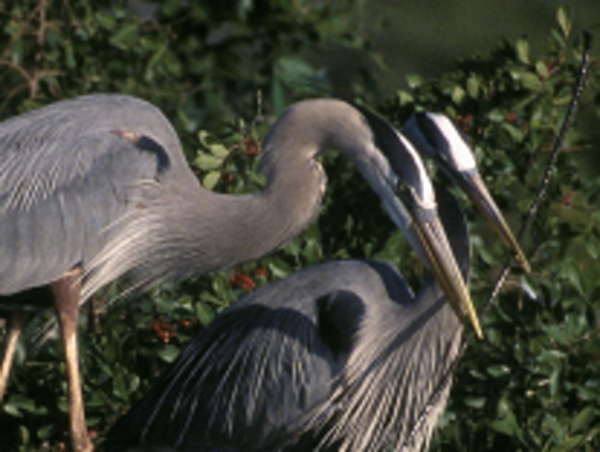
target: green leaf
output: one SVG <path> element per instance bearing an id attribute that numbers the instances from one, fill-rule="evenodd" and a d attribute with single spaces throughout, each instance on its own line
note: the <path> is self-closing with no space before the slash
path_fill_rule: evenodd
<path id="1" fill-rule="evenodd" d="M 277 70 L 280 77 L 285 81 L 298 83 L 314 76 L 315 72 L 312 66 L 303 58 L 296 56 L 287 56 L 280 58 L 277 62 Z"/>
<path id="2" fill-rule="evenodd" d="M 172 363 L 179 355 L 181 350 L 177 347 L 173 345 L 166 345 L 165 347 L 160 350 L 159 350 L 158 354 L 160 358 L 164 361 L 168 363 Z"/>
<path id="3" fill-rule="evenodd" d="M 101 10 L 96 13 L 95 17 L 98 23 L 103 27 L 109 30 L 112 30 L 116 24 L 114 16 L 111 11 L 103 11 Z"/>
<path id="4" fill-rule="evenodd" d="M 202 146 L 207 147 L 211 144 L 209 141 L 211 136 L 209 132 L 205 130 L 199 130 L 197 135 L 198 139 Z"/>
<path id="5" fill-rule="evenodd" d="M 526 72 L 528 73 L 522 73 L 520 77 L 520 81 L 525 88 L 531 91 L 537 91 L 542 90 L 543 84 L 538 75 L 534 73 Z"/>
<path id="6" fill-rule="evenodd" d="M 202 325 L 207 325 L 211 322 L 215 315 L 212 309 L 204 303 L 200 302 L 195 305 L 196 315 Z"/>
<path id="7" fill-rule="evenodd" d="M 53 424 L 49 424 L 49 425 L 42 427 L 37 430 L 37 435 L 40 439 L 45 440 L 49 439 L 53 433 L 54 431 L 54 426 Z"/>
<path id="8" fill-rule="evenodd" d="M 543 418 L 542 427 L 549 433 L 553 435 L 557 438 L 561 439 L 565 437 L 567 428 L 567 425 L 560 422 L 553 414 L 546 413 Z"/>
<path id="9" fill-rule="evenodd" d="M 585 431 L 597 415 L 596 410 L 593 406 L 588 406 L 581 411 L 572 419 L 570 427 L 571 432 L 577 433 Z"/>
<path id="10" fill-rule="evenodd" d="M 268 268 L 273 277 L 278 279 L 287 276 L 293 272 L 292 267 L 280 260 L 276 260 L 269 263 Z"/>
<path id="11" fill-rule="evenodd" d="M 501 123 L 505 121 L 506 119 L 506 112 L 496 108 L 487 112 L 487 118 L 492 122 Z"/>
<path id="12" fill-rule="evenodd" d="M 220 180 L 221 174 L 219 171 L 211 171 L 205 175 L 203 179 L 202 184 L 206 189 L 212 190 Z"/>
<path id="13" fill-rule="evenodd" d="M 214 156 L 210 154 L 200 151 L 197 155 L 194 164 L 200 169 L 206 171 L 216 170 L 220 167 L 222 163 L 222 159 Z"/>
<path id="14" fill-rule="evenodd" d="M 551 29 L 550 34 L 551 38 L 561 47 L 565 45 L 566 43 L 566 39 L 564 35 L 560 30 L 556 29 Z"/>
<path id="15" fill-rule="evenodd" d="M 137 391 L 140 386 L 140 384 L 141 380 L 139 376 L 135 374 L 130 374 L 128 380 L 128 387 L 129 393 L 132 393 Z"/>
<path id="16" fill-rule="evenodd" d="M 551 448 L 549 452 L 571 452 L 577 450 L 581 447 L 586 440 L 586 437 L 583 435 L 576 435 L 574 436 L 568 436 L 557 445 Z"/>
<path id="17" fill-rule="evenodd" d="M 137 38 L 137 30 L 138 26 L 136 23 L 132 23 L 123 27 L 115 34 L 114 34 L 110 40 L 110 43 L 116 47 L 122 50 L 127 50 L 134 46 Z"/>
<path id="18" fill-rule="evenodd" d="M 485 406 L 487 398 L 483 397 L 468 396 L 463 399 L 463 403 L 467 406 L 471 408 L 477 409 L 481 409 Z"/>
<path id="19" fill-rule="evenodd" d="M 521 130 L 511 124 L 505 122 L 504 124 L 503 122 L 501 128 L 507 132 L 510 136 L 513 141 L 517 143 L 521 143 L 523 141 L 524 137 L 524 136 Z"/>
<path id="20" fill-rule="evenodd" d="M 537 61 L 535 66 L 537 74 L 543 79 L 545 79 L 549 78 L 550 74 L 547 66 L 545 62 L 541 61 Z"/>
<path id="21" fill-rule="evenodd" d="M 216 143 L 208 146 L 208 150 L 216 157 L 222 159 L 223 159 L 229 155 L 229 150 L 222 144 Z"/>
<path id="22" fill-rule="evenodd" d="M 406 80 L 408 85 L 411 89 L 415 89 L 419 87 L 423 84 L 423 80 L 422 77 L 416 74 L 409 74 L 406 76 Z"/>
<path id="23" fill-rule="evenodd" d="M 23 415 L 19 409 L 15 404 L 9 403 L 5 403 L 2 407 L 3 411 L 11 416 L 16 417 L 23 417 Z"/>
<path id="24" fill-rule="evenodd" d="M 285 108 L 287 103 L 287 99 L 285 95 L 285 91 L 282 80 L 278 77 L 274 77 L 271 86 L 271 100 L 273 107 L 275 111 L 283 111 Z"/>
<path id="25" fill-rule="evenodd" d="M 567 355 L 563 352 L 558 350 L 546 350 L 538 355 L 537 360 L 542 363 L 559 363 L 566 359 Z"/>
<path id="26" fill-rule="evenodd" d="M 562 34 L 566 37 L 568 37 L 570 33 L 572 25 L 571 20 L 567 12 L 564 7 L 560 7 L 557 12 L 556 17 L 558 23 L 560 27 Z"/>
<path id="27" fill-rule="evenodd" d="M 19 426 L 19 435 L 21 439 L 22 444 L 27 446 L 30 442 L 30 434 L 28 430 L 23 426 Z"/>
<path id="28" fill-rule="evenodd" d="M 510 436 L 514 436 L 519 427 L 515 418 L 514 414 L 510 413 L 510 415 L 506 415 L 501 419 L 494 420 L 490 423 L 490 427 L 494 430 L 500 433 Z"/>
<path id="29" fill-rule="evenodd" d="M 467 79 L 467 92 L 469 96 L 475 99 L 478 97 L 479 93 L 480 84 L 478 79 L 474 76 L 472 76 Z"/>
<path id="30" fill-rule="evenodd" d="M 578 265 L 570 260 L 564 260 L 562 267 L 561 265 L 560 276 L 565 279 L 581 294 L 585 294 L 584 287 L 583 289 L 582 282 L 580 272 Z"/>
<path id="31" fill-rule="evenodd" d="M 470 375 L 474 378 L 478 380 L 484 381 L 488 379 L 487 378 L 485 374 L 476 369 L 471 369 L 469 372 Z"/>
<path id="32" fill-rule="evenodd" d="M 229 291 L 229 286 L 226 277 L 221 273 L 220 277 L 213 278 L 211 282 L 213 290 L 217 297 L 222 299 L 226 299 L 228 295 Z"/>
<path id="33" fill-rule="evenodd" d="M 16 417 L 22 417 L 24 413 L 22 412 L 31 413 L 35 413 L 39 411 L 34 400 L 20 395 L 14 395 L 6 402 L 2 408 L 7 413 Z"/>
<path id="34" fill-rule="evenodd" d="M 509 367 L 505 365 L 493 365 L 495 366 L 490 366 L 486 369 L 488 374 L 495 378 L 499 378 L 508 375 L 511 371 Z"/>
<path id="35" fill-rule="evenodd" d="M 76 66 L 76 61 L 75 52 L 72 44 L 70 42 L 66 44 L 64 49 L 65 53 L 65 63 L 66 67 L 70 69 L 74 69 Z"/>
<path id="36" fill-rule="evenodd" d="M 120 399 L 126 400 L 128 394 L 125 388 L 126 388 L 125 376 L 123 372 L 119 372 L 114 375 L 113 381 L 113 394 Z"/>
<path id="37" fill-rule="evenodd" d="M 518 39 L 520 40 L 517 40 L 515 48 L 516 48 L 517 56 L 520 62 L 525 63 L 523 64 L 528 64 L 530 63 L 529 54 L 529 42 L 523 39 Z"/>
<path id="38" fill-rule="evenodd" d="M 455 104 L 460 105 L 465 97 L 466 93 L 464 89 L 458 85 L 453 88 L 451 96 L 452 100 Z"/>
<path id="39" fill-rule="evenodd" d="M 404 106 L 412 103 L 414 100 L 413 95 L 408 92 L 403 90 L 399 90 L 397 93 L 398 100 L 400 106 Z"/>

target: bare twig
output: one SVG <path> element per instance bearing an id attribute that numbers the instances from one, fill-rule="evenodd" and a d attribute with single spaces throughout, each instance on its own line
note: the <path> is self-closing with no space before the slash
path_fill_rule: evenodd
<path id="1" fill-rule="evenodd" d="M 560 130 L 555 140 L 551 154 L 548 159 L 545 172 L 541 182 L 539 188 L 528 209 L 524 220 L 516 237 L 518 242 L 522 242 L 526 231 L 529 229 L 541 203 L 546 195 L 551 178 L 556 168 L 556 164 L 559 152 L 562 150 L 566 134 L 571 124 L 584 87 L 590 63 L 590 52 L 592 39 L 592 35 L 589 31 L 584 31 L 583 36 L 584 41 L 582 59 L 578 74 L 578 78 L 573 91 L 573 95 L 568 109 Z M 483 307 L 483 314 L 488 312 L 494 300 L 497 296 L 503 285 L 510 271 L 513 259 L 511 255 L 498 277 L 491 292 Z"/>
<path id="2" fill-rule="evenodd" d="M 45 36 L 47 25 L 47 8 L 48 6 L 46 0 L 41 0 L 38 6 L 39 18 L 39 27 L 37 33 L 37 42 L 40 47 L 43 47 L 45 44 Z"/>
<path id="3" fill-rule="evenodd" d="M 17 72 L 25 79 L 29 88 L 31 89 L 31 85 L 33 82 L 33 77 L 21 66 L 15 64 L 5 59 L 0 59 L 0 65 L 4 65 Z"/>
<path id="4" fill-rule="evenodd" d="M 551 154 L 548 160 L 545 172 L 537 192 L 531 203 L 517 237 L 517 241 L 521 242 L 526 231 L 530 226 L 536 214 L 540 204 L 545 197 L 552 175 L 555 170 L 558 154 L 563 147 L 564 140 L 571 123 L 582 93 L 590 64 L 590 55 L 592 36 L 590 32 L 584 30 L 583 54 L 576 84 L 573 91 L 573 96 L 562 125 L 554 143 Z M 433 406 L 440 403 L 442 395 L 468 346 L 467 342 L 463 341 L 458 353 L 436 385 L 421 413 L 413 430 L 409 436 L 408 442 L 418 429 L 419 422 Z M 507 263 L 500 274 L 489 297 L 484 306 L 484 314 L 490 307 L 492 302 L 498 294 L 507 277 L 512 264 L 512 257 Z M 540 251 L 537 245 L 532 255 Z"/>

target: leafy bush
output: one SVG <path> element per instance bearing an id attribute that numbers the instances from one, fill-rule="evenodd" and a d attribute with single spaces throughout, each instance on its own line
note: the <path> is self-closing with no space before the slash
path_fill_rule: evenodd
<path id="1" fill-rule="evenodd" d="M 598 155 L 600 98 L 597 73 L 588 80 L 574 128 L 569 129 L 566 146 L 558 160 L 547 196 L 524 239 L 524 249 L 529 250 L 533 272 L 529 275 L 514 274 L 502 294 L 483 318 L 486 342 L 472 342 L 456 373 L 453 397 L 431 450 L 598 450 L 600 429 L 599 328 L 600 265 L 598 267 L 600 181 L 592 168 L 600 168 Z M 531 56 L 527 41 L 503 42 L 494 52 L 460 62 L 456 70 L 428 83 L 415 76 L 408 79 L 412 90 L 399 92 L 398 99 L 389 102 L 388 111 L 400 123 L 412 110 L 439 110 L 454 116 L 473 140 L 483 174 L 504 214 L 517 226 L 521 223 L 541 183 L 552 148 L 572 96 L 581 57 L 581 47 L 570 46 L 570 21 L 564 10 L 558 10 L 558 28 L 551 33 L 550 49 L 545 55 Z M 472 241 L 475 260 L 472 290 L 475 299 L 485 300 L 501 264 L 501 246 L 477 220 L 472 226 Z"/>
<path id="2" fill-rule="evenodd" d="M 89 92 L 121 92 L 143 97 L 157 104 L 172 119 L 187 147 L 192 165 L 206 186 L 227 193 L 248 193 L 260 187 L 261 177 L 256 173 L 261 140 L 275 113 L 295 98 L 329 89 L 325 70 L 311 51 L 326 43 L 359 47 L 362 43 L 347 33 L 346 8 L 336 9 L 307 2 L 261 1 L 198 2 L 167 1 L 135 12 L 123 2 L 105 2 L 103 7 L 84 0 L 75 5 L 68 2 L 20 2 L 0 5 L 2 54 L 0 76 L 2 118 L 52 101 Z M 486 341 L 469 340 L 469 347 L 456 372 L 452 398 L 432 450 L 592 450 L 600 446 L 600 361 L 599 316 L 600 267 L 595 264 L 600 250 L 598 201 L 600 182 L 596 177 L 600 102 L 598 75 L 591 73 L 574 126 L 570 130 L 546 199 L 531 228 L 525 234 L 524 248 L 532 253 L 533 272 L 526 276 L 516 270 L 490 311 L 483 316 Z M 83 309 L 81 349 L 88 426 L 98 445 L 108 429 L 202 326 L 244 293 L 303 267 L 327 260 L 366 256 L 395 263 L 415 286 L 425 273 L 399 232 L 395 231 L 366 185 L 358 182 L 355 170 L 339 157 L 327 156 L 329 189 L 322 215 L 302 235 L 271 256 L 237 268 L 176 285 L 162 286 L 132 302 L 106 305 L 118 295 L 118 287 L 110 287 Z M 380 107 L 399 126 L 414 110 L 441 110 L 454 117 L 472 138 L 485 180 L 515 230 L 539 186 L 551 146 L 566 113 L 581 56 L 579 47 L 571 45 L 569 17 L 561 10 L 547 53 L 532 56 L 526 41 L 504 42 L 492 52 L 460 62 L 455 70 L 428 82 L 414 75 L 408 78 L 410 87 Z M 60 349 L 50 340 L 36 349 L 21 347 L 0 420 L 1 443 L 9 449 L 62 448 L 67 438 L 66 383 Z M 474 212 L 469 208 L 474 256 L 473 298 L 483 303 L 507 254 Z M 360 93 L 371 93 L 372 79 L 356 85 Z M 29 329 L 35 333 L 46 323 L 42 317 Z M 258 112 L 254 106 L 259 91 L 265 94 Z"/>

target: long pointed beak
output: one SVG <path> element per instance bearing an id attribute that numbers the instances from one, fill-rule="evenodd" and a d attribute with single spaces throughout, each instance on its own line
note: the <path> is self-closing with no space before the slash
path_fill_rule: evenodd
<path id="1" fill-rule="evenodd" d="M 440 220 L 436 213 L 432 213 L 425 218 L 417 219 L 410 225 L 410 234 L 416 236 L 421 253 L 425 256 L 448 301 L 460 320 L 465 326 L 470 323 L 479 339 L 483 339 L 483 334 L 478 317 L 466 285 L 457 264 Z"/>
<path id="2" fill-rule="evenodd" d="M 459 182 L 463 185 L 464 190 L 472 200 L 476 206 L 499 235 L 504 242 L 513 252 L 516 259 L 525 272 L 530 273 L 531 269 L 527 259 L 519 244 L 512 233 L 504 218 L 486 187 L 480 175 L 477 171 L 460 172 Z"/>

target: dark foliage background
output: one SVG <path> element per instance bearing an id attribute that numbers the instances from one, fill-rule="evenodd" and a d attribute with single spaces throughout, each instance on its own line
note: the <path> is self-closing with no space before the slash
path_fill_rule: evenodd
<path id="1" fill-rule="evenodd" d="M 206 186 L 227 193 L 244 193 L 260 188 L 261 178 L 256 171 L 261 138 L 278 113 L 294 99 L 328 94 L 364 101 L 400 125 L 414 110 L 446 111 L 472 137 L 485 181 L 516 231 L 540 183 L 547 159 L 570 99 L 581 54 L 568 9 L 559 9 L 545 49 L 534 53 L 526 39 L 509 38 L 431 79 L 402 74 L 406 87 L 387 100 L 380 94 L 377 76 L 385 61 L 356 17 L 357 2 L 234 0 L 218 2 L 67 1 L 40 0 L 0 2 L 0 118 L 5 118 L 60 99 L 93 92 L 118 92 L 140 96 L 155 103 L 171 118 L 184 143 L 191 163 Z M 452 398 L 433 443 L 432 450 L 597 450 L 600 446 L 600 267 L 597 262 L 600 251 L 600 152 L 600 82 L 595 64 L 545 201 L 531 229 L 525 235 L 524 247 L 532 256 L 533 273 L 526 276 L 515 270 L 492 309 L 482 317 L 487 339 L 481 343 L 469 337 L 470 346 L 457 371 Z M 88 424 L 95 443 L 100 446 L 108 427 L 146 390 L 154 377 L 176 356 L 192 335 L 224 308 L 249 290 L 317 262 L 348 257 L 368 257 L 395 262 L 414 286 L 420 283 L 424 270 L 382 212 L 375 199 L 350 165 L 332 155 L 325 159 L 331 185 L 322 214 L 304 234 L 273 255 L 259 261 L 176 285 L 162 286 L 134 300 L 115 301 L 119 286 L 108 288 L 85 307 L 81 325 L 82 361 Z M 68 437 L 64 366 L 48 312 L 33 321 L 21 345 L 0 418 L 0 449 L 5 450 L 63 450 Z M 507 253 L 465 201 L 471 220 L 474 259 L 473 297 L 482 306 Z"/>

